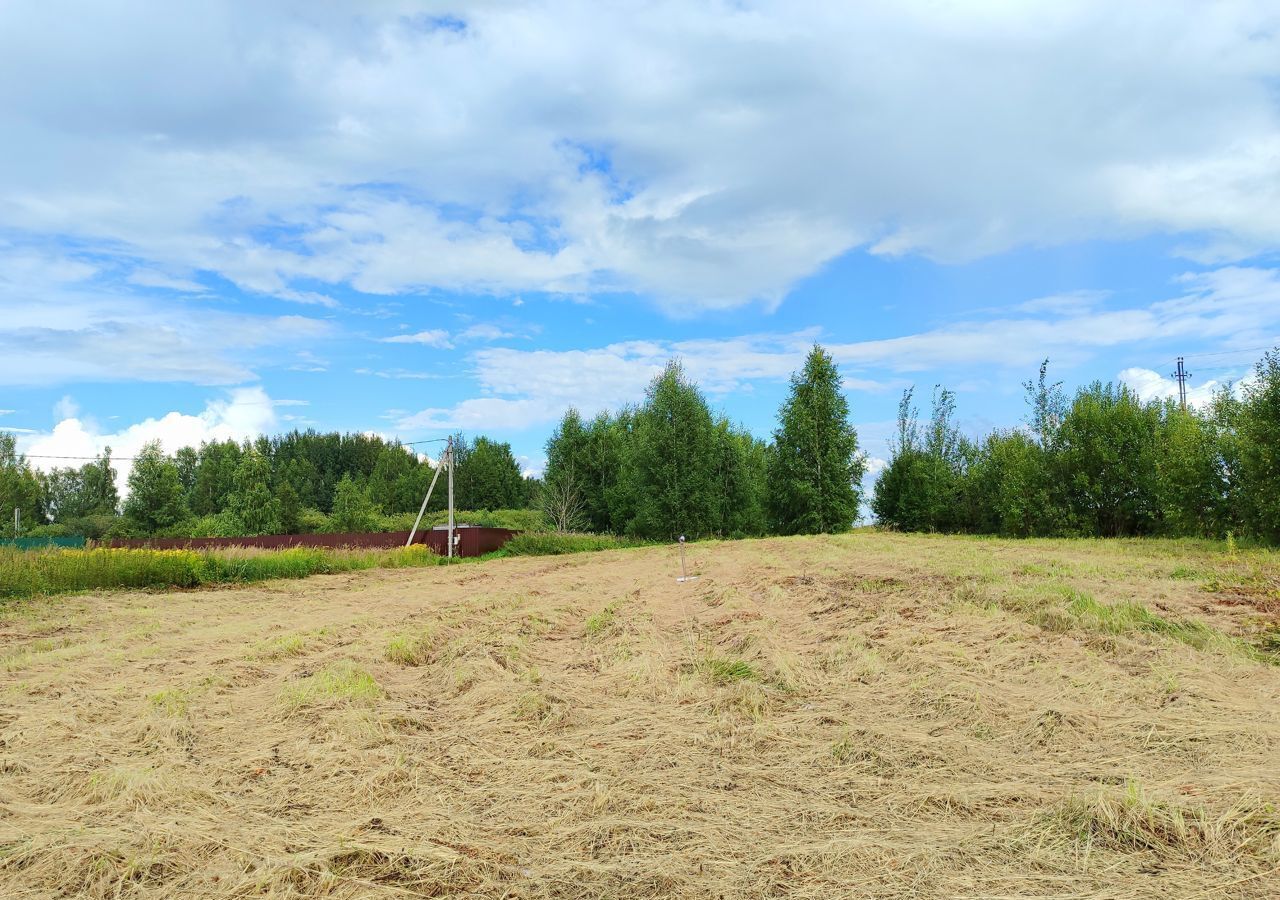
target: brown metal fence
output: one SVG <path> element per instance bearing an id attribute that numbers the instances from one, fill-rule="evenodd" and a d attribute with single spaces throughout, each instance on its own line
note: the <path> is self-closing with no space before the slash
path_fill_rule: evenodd
<path id="1" fill-rule="evenodd" d="M 405 546 L 409 531 L 398 532 L 267 535 L 235 537 L 115 539 L 99 542 L 100 546 L 121 548 L 188 549 L 205 549 L 237 546 L 276 549 L 294 547 L 367 548 L 386 549 Z M 499 550 L 518 532 L 508 529 L 461 525 L 455 529 L 457 540 L 455 554 L 464 557 L 472 557 Z M 443 556 L 447 552 L 447 530 L 443 528 L 430 528 L 418 532 L 414 537 L 414 544 L 424 544 Z"/>

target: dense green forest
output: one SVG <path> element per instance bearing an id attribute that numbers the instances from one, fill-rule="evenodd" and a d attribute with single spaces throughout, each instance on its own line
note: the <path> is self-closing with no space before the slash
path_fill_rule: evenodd
<path id="1" fill-rule="evenodd" d="M 127 499 L 120 503 L 110 452 L 80 467 L 37 472 L 16 452 L 12 436 L 0 434 L 0 508 L 20 507 L 24 523 L 49 523 L 27 531 L 31 534 L 84 534 L 91 537 L 168 535 L 223 536 L 326 531 L 360 531 L 409 528 L 434 473 L 431 463 L 408 447 L 366 434 L 296 432 L 249 442 L 214 441 L 166 455 L 157 444 L 147 444 L 131 462 Z M 456 507 L 471 510 L 519 509 L 531 505 L 537 483 L 523 477 L 509 445 L 480 437 L 471 440 L 455 437 Z M 443 482 L 432 497 L 431 510 L 440 510 L 447 501 Z"/>
<path id="2" fill-rule="evenodd" d="M 1238 390 L 1223 387 L 1204 408 L 1183 409 L 1171 401 L 1143 401 L 1125 386 L 1094 382 L 1069 396 L 1041 370 L 1026 386 L 1028 413 L 1025 425 L 972 439 L 957 426 L 955 395 L 935 387 L 929 418 L 922 421 L 911 389 L 902 398 L 891 458 L 876 483 L 870 507 L 879 524 L 901 530 L 986 533 L 1013 536 L 1125 535 L 1240 536 L 1280 544 L 1280 351 L 1272 351 Z M 604 532 L 656 539 L 845 531 L 859 517 L 860 487 L 865 468 L 836 366 L 823 348 L 815 347 L 792 381 L 771 441 L 763 441 L 716 413 L 677 361 L 654 379 L 640 404 L 584 420 L 574 409 L 567 412 L 547 443 L 547 463 L 543 479 L 524 478 L 508 444 L 456 436 L 456 507 L 467 511 L 509 511 L 491 522 L 515 527 Z M 79 467 L 37 472 L 17 451 L 14 437 L 0 432 L 0 509 L 20 508 L 29 533 L 78 533 L 92 537 L 144 535 L 244 535 L 290 532 L 408 529 L 435 470 L 412 448 L 365 434 L 295 432 L 248 442 L 212 442 L 166 455 L 150 444 L 132 461 L 127 498 L 120 502 L 110 453 Z M 446 492 L 437 489 L 430 510 L 443 509 Z"/>
<path id="3" fill-rule="evenodd" d="M 1060 385 L 1047 382 L 1047 362 L 1038 379 L 1025 385 L 1029 410 L 1026 429 L 998 430 L 975 442 L 956 427 L 954 394 L 943 388 L 934 389 L 930 419 L 921 423 L 911 390 L 903 395 L 891 460 L 877 481 L 871 508 L 880 524 L 905 530 L 985 533 L 1015 536 L 1125 535 L 1246 536 L 1271 544 L 1280 543 L 1280 350 L 1266 354 L 1238 390 L 1224 386 L 1203 409 L 1183 409 L 1173 401 L 1142 401 L 1124 385 L 1095 383 L 1082 387 L 1069 399 Z"/>
<path id="4" fill-rule="evenodd" d="M 793 381 L 771 445 L 714 414 L 704 396 L 675 361 L 652 382 L 642 404 L 584 422 L 575 410 L 568 412 L 548 444 L 548 462 L 544 480 L 524 478 L 508 444 L 484 438 L 455 437 L 455 507 L 472 511 L 530 510 L 529 515 L 505 515 L 486 521 L 514 526 L 610 532 L 648 538 L 730 536 L 846 530 L 857 517 L 864 466 L 837 370 L 829 355 L 816 346 Z M 0 509 L 20 508 L 30 534 L 83 534 L 89 536 L 232 536 L 279 533 L 408 529 L 435 472 L 431 463 L 408 447 L 368 435 L 296 432 L 249 442 L 211 442 L 165 454 L 157 444 L 148 445 L 131 461 L 127 496 L 121 503 L 110 452 L 79 467 L 39 472 L 17 453 L 13 436 L 0 434 Z M 441 510 L 447 498 L 440 484 L 429 508 Z"/>

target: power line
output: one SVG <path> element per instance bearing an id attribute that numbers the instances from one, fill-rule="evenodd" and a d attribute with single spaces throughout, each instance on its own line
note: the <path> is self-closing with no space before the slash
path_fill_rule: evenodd
<path id="1" fill-rule="evenodd" d="M 1226 350 L 1209 353 L 1201 353 L 1193 354 L 1186 358 L 1197 360 L 1218 357 L 1243 353 L 1264 352 L 1270 351 L 1276 349 L 1275 345 L 1271 346 Z"/>

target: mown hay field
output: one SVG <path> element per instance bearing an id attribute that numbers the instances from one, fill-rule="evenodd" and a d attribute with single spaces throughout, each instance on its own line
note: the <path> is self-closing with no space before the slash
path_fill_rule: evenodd
<path id="1" fill-rule="evenodd" d="M 10 602 L 0 611 L 0 897 L 243 898 L 503 897 L 508 898 L 964 897 L 1267 898 L 1280 895 L 1280 644 L 1280 562 L 1274 554 L 1183 542 L 1007 541 L 868 533 L 692 545 L 688 554 L 700 580 L 677 585 L 678 554 L 664 547 L 417 569 L 363 571 L 213 590 L 94 593 Z"/>

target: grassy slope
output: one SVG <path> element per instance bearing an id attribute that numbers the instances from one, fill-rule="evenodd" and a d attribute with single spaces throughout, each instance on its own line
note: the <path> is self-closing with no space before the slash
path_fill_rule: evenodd
<path id="1" fill-rule="evenodd" d="M 1280 668 L 1269 664 L 1267 627 L 1280 611 L 1280 565 L 1273 554 L 1167 542 L 1019 542 L 861 533 L 837 538 L 774 539 L 690 547 L 701 580 L 678 586 L 672 548 L 496 561 L 481 566 L 353 573 L 206 593 L 86 595 L 25 603 L 5 611 L 0 632 L 5 713 L 0 732 L 0 894 L 160 897 L 477 895 L 487 897 L 948 896 L 1273 897 L 1280 879 Z"/>

